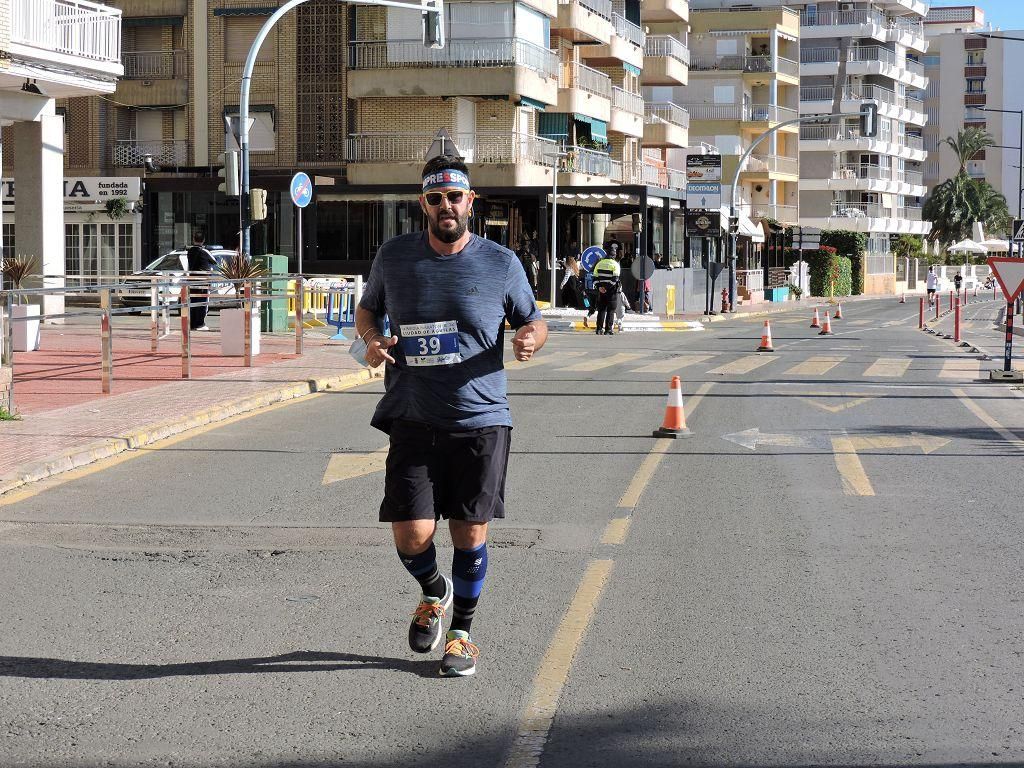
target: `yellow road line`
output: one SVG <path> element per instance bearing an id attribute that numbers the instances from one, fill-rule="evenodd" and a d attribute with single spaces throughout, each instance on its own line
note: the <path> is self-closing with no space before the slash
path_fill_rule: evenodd
<path id="1" fill-rule="evenodd" d="M 992 416 L 973 400 L 961 389 L 955 388 L 951 391 L 966 408 L 997 434 L 1010 446 L 1019 449 L 1024 449 L 1024 441 L 1002 425 L 996 418 Z"/>
<path id="2" fill-rule="evenodd" d="M 748 355 L 709 371 L 710 374 L 746 374 L 779 358 L 766 355 Z"/>
<path id="3" fill-rule="evenodd" d="M 698 355 L 690 354 L 673 357 L 638 368 L 632 370 L 631 372 L 638 373 L 670 373 L 682 368 L 700 363 L 712 358 L 714 355 Z"/>
<path id="4" fill-rule="evenodd" d="M 904 358 L 880 358 L 864 372 L 863 376 L 868 377 L 902 377 L 910 367 L 912 360 Z"/>
<path id="5" fill-rule="evenodd" d="M 635 507 L 655 472 L 674 440 L 670 438 L 659 438 L 655 443 L 648 455 L 644 459 L 616 506 L 621 509 L 631 509 Z M 684 401 L 686 412 L 690 416 L 712 386 L 713 382 L 706 382 L 700 386 L 695 394 Z"/>
<path id="6" fill-rule="evenodd" d="M 965 380 L 972 380 L 980 377 L 980 369 L 981 361 L 976 358 L 959 358 L 947 360 L 944 364 L 942 369 L 939 374 L 939 378 L 949 378 Z"/>
<path id="7" fill-rule="evenodd" d="M 632 520 L 628 517 L 623 517 L 610 520 L 606 527 L 603 535 L 601 539 L 601 544 L 614 545 L 619 545 L 624 543 Z"/>
<path id="8" fill-rule="evenodd" d="M 255 416 L 260 415 L 322 396 L 328 392 L 316 392 L 249 411 L 198 427 L 147 445 L 115 455 L 34 483 L 23 489 L 18 489 L 0 496 L 0 507 L 11 505 L 35 496 L 45 491 L 114 467 L 123 463 L 167 448 L 219 428 L 227 426 Z"/>
<path id="9" fill-rule="evenodd" d="M 859 458 L 852 440 L 847 435 L 835 435 L 831 439 L 834 460 L 841 477 L 844 494 L 858 496 L 874 496 L 875 492 Z"/>
<path id="10" fill-rule="evenodd" d="M 505 768 L 534 768 L 539 765 L 553 722 L 564 686 L 580 643 L 587 630 L 613 565 L 613 560 L 595 560 L 590 563 L 571 603 L 554 635 L 536 674 L 528 701 L 517 729 L 517 734 L 505 763 Z"/>
<path id="11" fill-rule="evenodd" d="M 607 357 L 595 356 L 591 359 L 558 369 L 556 370 L 563 371 L 592 372 L 641 358 L 647 356 L 646 353 L 619 353 Z"/>
<path id="12" fill-rule="evenodd" d="M 786 375 L 823 375 L 845 360 L 847 356 L 811 356 L 807 360 L 796 365 L 785 372 Z"/>

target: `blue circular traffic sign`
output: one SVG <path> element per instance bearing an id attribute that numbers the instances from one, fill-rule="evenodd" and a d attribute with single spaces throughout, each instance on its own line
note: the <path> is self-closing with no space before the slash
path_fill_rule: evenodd
<path id="1" fill-rule="evenodd" d="M 592 272 L 594 267 L 598 261 L 604 259 L 607 255 L 603 248 L 599 246 L 591 246 L 583 251 L 580 258 L 581 264 L 587 272 Z"/>
<path id="2" fill-rule="evenodd" d="M 303 172 L 298 172 L 292 177 L 290 185 L 290 193 L 293 203 L 300 208 L 304 208 L 311 202 L 313 194 L 313 184 L 309 176 Z"/>

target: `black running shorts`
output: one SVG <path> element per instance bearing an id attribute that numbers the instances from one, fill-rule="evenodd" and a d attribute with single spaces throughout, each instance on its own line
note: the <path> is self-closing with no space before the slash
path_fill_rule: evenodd
<path id="1" fill-rule="evenodd" d="M 440 430 L 422 423 L 398 420 L 391 426 L 389 451 L 386 463 L 385 495 L 380 508 L 380 522 L 391 522 L 443 518 L 479 522 L 504 517 L 504 494 L 512 428 L 505 426 L 495 426 L 459 432 Z"/>

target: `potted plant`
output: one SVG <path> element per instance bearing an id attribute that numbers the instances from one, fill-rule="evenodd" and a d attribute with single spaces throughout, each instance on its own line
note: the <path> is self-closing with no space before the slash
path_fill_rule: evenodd
<path id="1" fill-rule="evenodd" d="M 245 313 L 244 302 L 240 302 L 237 308 L 223 307 L 220 312 L 220 327 L 221 351 L 223 356 L 244 356 Z M 219 273 L 228 280 L 250 280 L 269 275 L 267 269 L 240 254 L 236 254 L 220 264 Z M 250 311 L 251 349 L 253 356 L 260 353 L 260 309 L 258 301 L 254 301 Z M 242 296 L 242 284 L 234 283 L 235 295 Z"/>
<path id="2" fill-rule="evenodd" d="M 11 309 L 13 351 L 36 351 L 40 344 L 40 306 L 25 302 L 24 297 L 19 296 Z M 34 256 L 19 256 L 4 259 L 0 265 L 0 272 L 14 290 L 22 290 L 24 281 L 35 271 L 36 261 Z"/>

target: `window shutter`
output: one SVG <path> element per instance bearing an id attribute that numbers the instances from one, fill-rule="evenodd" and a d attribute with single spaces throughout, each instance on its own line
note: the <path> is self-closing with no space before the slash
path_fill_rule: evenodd
<path id="1" fill-rule="evenodd" d="M 224 37 L 225 63 L 244 63 L 250 47 L 260 29 L 266 21 L 266 16 L 230 16 L 224 18 Z M 269 34 L 261 47 L 257 57 L 257 61 L 274 61 L 276 57 L 277 39 L 277 31 L 275 27 Z"/>

